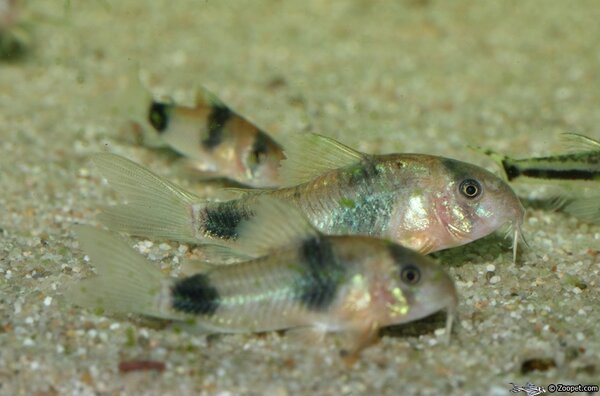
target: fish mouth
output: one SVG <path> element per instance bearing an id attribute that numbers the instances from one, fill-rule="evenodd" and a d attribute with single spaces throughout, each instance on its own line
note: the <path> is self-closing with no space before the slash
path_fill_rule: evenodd
<path id="1" fill-rule="evenodd" d="M 529 245 L 523 234 L 522 230 L 523 216 L 523 212 L 520 213 L 522 214 L 515 219 L 510 220 L 503 224 L 502 228 L 506 229 L 504 238 L 508 239 L 512 238 L 513 264 L 516 264 L 516 262 L 518 251 L 518 244 L 520 240 L 524 246 L 529 246 Z"/>
<path id="2" fill-rule="evenodd" d="M 457 242 L 461 241 L 465 241 L 467 239 L 469 232 L 462 230 L 451 223 L 445 223 L 445 228 L 448 234 Z"/>

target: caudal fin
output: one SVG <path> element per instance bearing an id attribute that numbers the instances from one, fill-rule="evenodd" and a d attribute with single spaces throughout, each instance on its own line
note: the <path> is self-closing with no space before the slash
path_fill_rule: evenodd
<path id="1" fill-rule="evenodd" d="M 161 307 L 168 296 L 163 296 L 168 289 L 169 281 L 164 274 L 128 245 L 125 241 L 106 231 L 86 226 L 76 226 L 75 232 L 84 251 L 90 258 L 92 265 L 96 268 L 97 276 L 78 283 L 67 289 L 66 295 L 69 300 L 77 305 L 97 310 L 127 313 L 133 313 L 167 319 L 180 319 L 180 317 Z"/>
<path id="2" fill-rule="evenodd" d="M 193 226 L 192 205 L 200 201 L 198 197 L 126 158 L 111 153 L 101 153 L 93 156 L 92 160 L 109 183 L 114 188 L 127 200 L 127 204 L 107 208 L 100 216 L 100 221 L 112 230 L 149 238 L 175 240 L 185 242 L 198 243 Z"/>

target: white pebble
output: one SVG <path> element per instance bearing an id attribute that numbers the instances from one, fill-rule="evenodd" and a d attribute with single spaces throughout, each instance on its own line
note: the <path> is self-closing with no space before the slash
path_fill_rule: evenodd
<path id="1" fill-rule="evenodd" d="M 443 336 L 446 332 L 445 328 L 439 328 L 435 330 L 434 333 L 437 337 Z"/>
<path id="2" fill-rule="evenodd" d="M 495 270 L 495 265 L 493 264 L 488 264 L 486 267 L 486 271 L 489 272 L 494 272 Z"/>
<path id="3" fill-rule="evenodd" d="M 44 299 L 44 302 L 43 302 L 45 306 L 50 306 L 52 302 L 52 297 L 48 296 Z"/>
<path id="4" fill-rule="evenodd" d="M 188 246 L 184 245 L 180 245 L 178 248 L 178 252 L 181 254 L 183 254 L 187 252 L 188 250 Z"/>
<path id="5" fill-rule="evenodd" d="M 492 277 L 491 277 L 489 281 L 490 283 L 491 284 L 495 284 L 499 283 L 501 279 L 500 276 L 496 275 Z"/>

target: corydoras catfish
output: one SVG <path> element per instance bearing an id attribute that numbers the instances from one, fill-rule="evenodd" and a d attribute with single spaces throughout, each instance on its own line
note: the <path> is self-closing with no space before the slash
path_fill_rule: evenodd
<path id="1" fill-rule="evenodd" d="M 258 197 L 265 195 L 281 199 L 299 208 L 319 231 L 328 234 L 382 237 L 424 253 L 432 252 L 469 243 L 506 226 L 514 237 L 513 248 L 515 256 L 524 210 L 516 195 L 502 179 L 477 166 L 448 158 L 422 154 L 397 154 L 371 155 L 359 152 L 332 139 L 313 134 L 297 137 L 288 147 L 279 177 L 289 185 L 276 189 L 242 192 L 240 198 L 224 202 L 207 202 L 125 158 L 110 154 L 97 154 L 92 159 L 109 183 L 127 199 L 127 204 L 107 209 L 101 219 L 109 228 L 134 235 L 199 243 L 234 245 L 239 235 L 237 228 L 243 222 L 252 220 L 254 203 Z"/>
<path id="2" fill-rule="evenodd" d="M 279 185 L 278 169 L 284 157 L 282 146 L 263 130 L 237 113 L 207 90 L 202 87 L 196 97 L 195 105 L 191 107 L 176 104 L 170 101 L 152 100 L 147 112 L 147 120 L 157 133 L 159 138 L 169 147 L 186 157 L 193 168 L 210 177 L 221 177 L 253 187 L 273 187 Z"/>
<path id="3" fill-rule="evenodd" d="M 246 253 L 257 258 L 226 266 L 213 266 L 202 263 L 187 263 L 188 275 L 178 278 L 170 278 L 114 234 L 89 227 L 79 227 L 76 232 L 84 250 L 96 268 L 98 276 L 73 285 L 69 293 L 72 303 L 96 309 L 134 313 L 160 318 L 192 322 L 202 331 L 213 333 L 260 332 L 287 329 L 316 341 L 329 332 L 344 333 L 350 345 L 345 356 L 351 364 L 362 349 L 374 342 L 381 327 L 410 322 L 447 308 L 446 336 L 450 336 L 453 314 L 458 300 L 454 283 L 441 267 L 428 258 L 392 242 L 363 236 L 326 236 L 314 229 L 297 210 L 266 196 L 255 204 L 255 215 L 259 221 L 247 223 L 239 230 L 245 236 L 239 245 Z"/>

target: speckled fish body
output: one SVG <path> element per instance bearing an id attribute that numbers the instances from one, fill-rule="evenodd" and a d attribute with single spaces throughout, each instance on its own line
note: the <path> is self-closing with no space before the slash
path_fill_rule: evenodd
<path id="1" fill-rule="evenodd" d="M 181 106 L 166 102 L 152 101 L 148 111 L 148 120 L 163 141 L 167 143 L 171 148 L 189 158 L 196 169 L 212 176 L 228 178 L 234 181 L 253 187 L 270 187 L 278 185 L 278 168 L 283 157 L 283 148 L 264 131 L 242 117 L 207 91 L 203 91 L 198 96 L 194 107 Z"/>
<path id="2" fill-rule="evenodd" d="M 508 180 L 512 182 L 517 181 L 535 181 L 566 185 L 568 192 L 559 194 L 557 204 L 564 207 L 567 211 L 585 220 L 600 223 L 600 142 L 585 136 L 576 134 L 566 134 L 566 140 L 578 150 L 567 154 L 530 158 L 516 159 L 496 153 L 490 150 L 484 152 L 499 162 Z"/>
<path id="3" fill-rule="evenodd" d="M 489 234 L 506 223 L 520 223 L 522 216 L 522 207 L 511 189 L 497 177 L 481 168 L 451 159 L 420 154 L 392 154 L 390 155 L 366 156 L 358 163 L 324 174 L 302 185 L 278 191 L 272 194 L 296 203 L 306 214 L 317 228 L 328 234 L 354 234 L 384 237 L 425 253 L 465 244 Z"/>
<path id="4" fill-rule="evenodd" d="M 481 169 L 454 160 L 424 155 L 390 155 L 386 156 L 370 156 L 362 162 L 352 166 L 327 173 L 301 185 L 264 193 L 297 205 L 319 230 L 327 234 L 341 234 L 364 235 L 387 238 L 403 245 L 426 253 L 464 244 L 487 235 L 508 222 L 519 221 L 522 215 L 521 207 L 511 190 L 501 180 Z M 242 199 L 224 202 L 201 204 L 195 207 L 198 240 L 235 240 L 238 235 L 236 229 L 238 224 L 251 218 L 253 201 L 261 194 L 250 194 Z M 490 199 L 481 201 L 475 197 L 471 199 L 461 193 L 465 182 L 477 189 L 485 188 Z"/>
<path id="5" fill-rule="evenodd" d="M 507 224 L 517 232 L 523 218 L 523 209 L 518 199 L 508 185 L 498 177 L 479 167 L 451 159 L 419 154 L 365 155 L 317 135 L 310 135 L 309 148 L 301 147 L 301 152 L 310 156 L 301 158 L 296 162 L 306 165 L 284 167 L 281 174 L 301 183 L 275 190 L 248 191 L 239 199 L 223 202 L 208 202 L 183 191 L 178 187 L 128 160 L 109 154 L 97 155 L 94 160 L 110 183 L 124 194 L 129 201 L 128 205 L 110 208 L 102 215 L 102 221 L 110 228 L 136 235 L 202 243 L 234 244 L 238 236 L 237 228 L 242 222 L 252 221 L 253 213 L 252 205 L 258 197 L 269 196 L 281 199 L 299 208 L 318 230 L 327 234 L 347 234 L 383 237 L 424 253 L 461 245 L 482 237 Z M 303 173 L 305 168 L 313 166 L 310 173 Z M 291 155 L 287 161 L 295 161 L 296 155 Z"/>
<path id="6" fill-rule="evenodd" d="M 457 302 L 456 290 L 450 277 L 438 266 L 424 256 L 392 243 L 367 237 L 347 236 L 328 237 L 316 234 L 303 239 L 293 246 L 281 247 L 266 256 L 233 265 L 212 267 L 207 271 L 177 279 L 169 278 L 121 240 L 108 232 L 82 226 L 77 232 L 80 242 L 97 270 L 98 276 L 77 285 L 72 290 L 71 299 L 77 304 L 98 309 L 135 313 L 176 320 L 193 320 L 199 328 L 209 332 L 229 333 L 252 332 L 301 328 L 315 333 L 340 332 L 349 335 L 356 352 L 369 344 L 380 327 L 408 322 L 426 316 L 443 309 L 453 310 Z M 446 327 L 450 332 L 451 320 Z"/>

